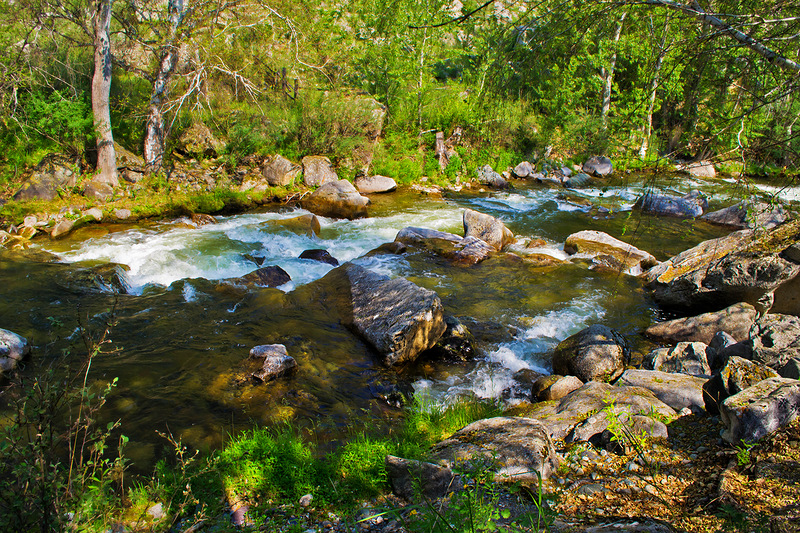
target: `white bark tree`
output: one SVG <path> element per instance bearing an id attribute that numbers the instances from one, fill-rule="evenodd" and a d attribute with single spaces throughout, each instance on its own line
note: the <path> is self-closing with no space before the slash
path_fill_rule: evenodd
<path id="1" fill-rule="evenodd" d="M 97 168 L 99 172 L 94 181 L 105 183 L 112 186 L 118 186 L 116 159 L 110 113 L 110 92 L 112 72 L 112 59 L 110 37 L 110 27 L 112 7 L 112 0 L 96 0 L 93 6 L 92 27 L 94 31 L 94 73 L 92 79 L 91 95 L 97 146 Z"/>

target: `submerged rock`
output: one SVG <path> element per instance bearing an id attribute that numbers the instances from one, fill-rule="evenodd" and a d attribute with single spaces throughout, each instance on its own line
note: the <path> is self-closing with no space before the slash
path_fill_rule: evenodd
<path id="1" fill-rule="evenodd" d="M 723 439 L 732 444 L 738 444 L 742 441 L 753 442 L 785 426 L 800 415 L 800 381 L 786 378 L 774 377 L 762 381 L 728 398 L 724 401 L 720 410 L 720 418 L 727 428 L 722 434 Z"/>
<path id="2" fill-rule="evenodd" d="M 487 467 L 494 471 L 494 479 L 500 482 L 537 481 L 537 474 L 546 479 L 558 468 L 559 459 L 547 429 L 540 421 L 531 418 L 513 417 L 497 417 L 477 421 L 463 428 L 447 439 L 435 445 L 431 451 L 431 459 L 452 468 L 457 465 L 463 468 L 478 468 Z"/>
<path id="3" fill-rule="evenodd" d="M 497 250 L 501 250 L 507 245 L 515 242 L 514 235 L 501 221 L 494 217 L 470 209 L 466 209 L 463 214 L 462 219 L 465 237 L 475 237 L 485 242 Z"/>
<path id="4" fill-rule="evenodd" d="M 603 325 L 595 324 L 571 336 L 563 341 L 557 346 L 553 355 L 553 370 L 557 374 L 577 376 L 582 382 L 595 381 L 612 381 L 622 374 L 625 364 L 630 360 L 630 350 L 627 342 L 621 334 Z"/>
<path id="5" fill-rule="evenodd" d="M 570 235 L 566 240 L 564 246 L 564 251 L 571 254 L 579 253 L 592 255 L 603 254 L 610 255 L 622 265 L 622 270 L 631 271 L 636 275 L 640 274 L 643 270 L 656 266 L 659 262 L 651 254 L 615 238 L 603 232 L 591 230 L 585 230 Z"/>
<path id="6" fill-rule="evenodd" d="M 368 216 L 367 212 L 368 198 L 360 195 L 352 183 L 346 180 L 337 180 L 339 181 L 325 183 L 307 197 L 301 202 L 304 208 L 318 215 L 334 218 L 356 219 Z"/>
<path id="7" fill-rule="evenodd" d="M 262 224 L 272 227 L 279 227 L 300 235 L 307 235 L 313 237 L 318 236 L 321 230 L 321 225 L 317 216 L 313 214 L 306 214 L 290 218 L 284 219 L 275 219 L 267 221 Z"/>
<path id="8" fill-rule="evenodd" d="M 8 330 L 0 329 L 0 375 L 15 369 L 21 360 L 30 353 L 31 348 L 26 338 Z"/>

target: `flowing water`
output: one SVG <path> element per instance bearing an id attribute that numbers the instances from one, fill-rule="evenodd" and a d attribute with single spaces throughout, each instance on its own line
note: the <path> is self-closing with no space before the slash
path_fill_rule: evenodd
<path id="1" fill-rule="evenodd" d="M 286 420 L 333 431 L 342 426 L 376 427 L 400 413 L 382 399 L 398 389 L 423 392 L 440 401 L 466 394 L 515 400 L 526 396 L 525 374 L 550 372 L 549 354 L 558 342 L 592 323 L 603 323 L 628 335 L 635 347 L 644 343 L 638 333 L 659 317 L 657 309 L 636 277 L 589 270 L 585 261 L 542 266 L 521 259 L 530 240 L 537 239 L 535 251 L 563 258 L 563 241 L 571 233 L 588 228 L 604 231 L 651 252 L 661 261 L 705 239 L 723 235 L 727 231 L 700 222 L 642 216 L 630 208 L 647 185 L 621 181 L 604 188 L 565 191 L 523 186 L 508 192 L 451 194 L 439 200 L 407 191 L 374 198 L 370 218 L 352 221 L 321 218 L 322 231 L 316 238 L 274 222 L 307 213 L 303 210 L 278 208 L 217 219 L 218 223 L 196 227 L 184 220 L 90 227 L 76 232 L 68 240 L 36 244 L 40 248 L 58 255 L 58 263 L 34 262 L 1 255 L 0 326 L 28 337 L 36 347 L 28 373 L 59 359 L 62 350 L 77 350 L 81 324 L 96 332 L 113 316 L 116 321 L 110 334 L 116 352 L 100 355 L 93 363 L 93 378 L 100 382 L 120 378 L 109 400 L 108 419 L 118 419 L 131 441 L 127 451 L 134 460 L 149 464 L 158 453 L 156 431 L 168 430 L 196 448 L 218 447 L 231 430 Z M 341 262 L 351 261 L 392 277 L 401 276 L 439 293 L 447 314 L 457 316 L 476 337 L 476 359 L 466 362 L 424 360 L 401 370 L 380 367 L 371 348 L 341 325 L 323 280 L 333 266 L 297 258 L 303 250 L 323 248 Z M 426 251 L 400 255 L 368 253 L 383 243 L 391 242 L 402 227 L 417 226 L 463 234 L 461 216 L 466 207 L 499 217 L 520 238 L 510 251 L 468 268 L 453 266 Z M 300 366 L 297 376 L 263 385 L 242 379 L 242 365 L 253 345 L 282 342 Z M 243 275 L 258 267 L 247 256 L 264 257 L 264 265 L 280 265 L 293 280 L 277 289 L 248 289 L 218 281 Z M 738 190 L 722 180 L 702 183 L 685 179 L 659 185 L 681 193 L 698 187 L 724 206 L 734 202 Z M 126 294 L 116 295 L 111 280 L 118 276 L 126 286 Z"/>

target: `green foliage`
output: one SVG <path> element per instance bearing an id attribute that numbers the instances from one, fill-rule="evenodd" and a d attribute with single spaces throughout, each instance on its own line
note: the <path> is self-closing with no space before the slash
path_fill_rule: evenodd
<path id="1" fill-rule="evenodd" d="M 740 444 L 734 447 L 736 451 L 737 464 L 741 467 L 748 466 L 751 461 L 751 450 L 755 445 L 755 443 L 748 443 L 743 440 Z"/>
<path id="2" fill-rule="evenodd" d="M 342 488 L 346 488 L 348 493 L 363 497 L 376 495 L 386 487 L 387 479 L 385 468 L 385 459 L 387 455 L 396 453 L 395 444 L 384 439 L 374 440 L 362 434 L 350 439 L 336 454 L 337 458 L 337 472 L 340 479 Z"/>

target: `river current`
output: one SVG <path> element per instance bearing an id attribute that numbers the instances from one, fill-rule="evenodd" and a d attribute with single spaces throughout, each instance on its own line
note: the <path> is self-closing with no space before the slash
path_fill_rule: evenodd
<path id="1" fill-rule="evenodd" d="M 184 220 L 86 227 L 63 241 L 37 241 L 36 247 L 58 255 L 58 263 L 34 262 L 1 256 L 0 326 L 28 337 L 36 349 L 24 372 L 33 375 L 49 364 L 64 364 L 63 352 L 80 352 L 80 325 L 97 335 L 112 318 L 109 352 L 96 357 L 91 376 L 99 385 L 118 377 L 104 416 L 119 422 L 131 441 L 127 451 L 135 461 L 150 462 L 159 454 L 157 431 L 169 431 L 196 448 L 216 448 L 234 431 L 255 425 L 288 421 L 335 434 L 342 427 L 380 428 L 401 414 L 386 398 L 411 389 L 441 403 L 464 395 L 518 401 L 527 397 L 531 373 L 550 373 L 549 354 L 557 343 L 590 324 L 603 323 L 628 335 L 635 350 L 647 349 L 640 332 L 661 316 L 636 276 L 590 270 L 585 259 L 544 266 L 522 259 L 533 251 L 566 260 L 562 244 L 569 234 L 586 229 L 604 231 L 649 252 L 661 261 L 706 239 L 726 234 L 727 230 L 700 222 L 644 216 L 631 208 L 646 188 L 682 193 L 698 188 L 712 197 L 712 207 L 728 206 L 749 193 L 724 180 L 698 181 L 683 177 L 655 182 L 632 177 L 597 188 L 563 191 L 522 184 L 509 191 L 447 193 L 442 200 L 407 190 L 373 198 L 369 218 L 351 221 L 322 218 L 319 236 L 294 232 L 273 221 L 308 213 L 300 209 L 276 207 L 218 219 L 217 223 L 197 227 Z M 321 247 L 341 262 L 351 261 L 391 277 L 401 276 L 440 294 L 446 313 L 457 317 L 475 335 L 475 359 L 467 361 L 422 360 L 403 369 L 382 368 L 370 347 L 340 324 L 321 280 L 334 266 L 298 258 L 302 251 Z M 370 253 L 409 225 L 463 234 L 462 213 L 468 207 L 500 218 L 519 238 L 510 251 L 468 268 L 455 266 L 425 250 L 398 255 Z M 296 377 L 261 385 L 241 378 L 241 367 L 253 345 L 282 342 L 301 367 Z M 247 289 L 219 281 L 240 276 L 258 268 L 247 256 L 264 257 L 264 265 L 279 265 L 293 280 L 277 289 Z M 98 268 L 110 269 L 126 284 L 126 294 L 119 295 L 96 275 Z"/>

